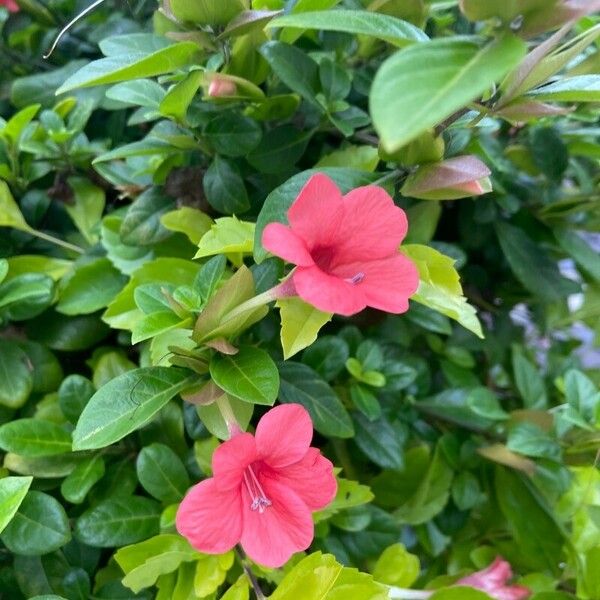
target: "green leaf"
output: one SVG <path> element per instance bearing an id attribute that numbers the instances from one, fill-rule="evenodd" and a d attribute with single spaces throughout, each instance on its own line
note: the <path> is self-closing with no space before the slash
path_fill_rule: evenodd
<path id="1" fill-rule="evenodd" d="M 91 381 L 81 375 L 75 374 L 70 374 L 61 383 L 58 391 L 59 401 L 59 405 L 65 417 L 72 423 L 76 423 L 84 407 L 95 392 L 95 388 Z"/>
<path id="2" fill-rule="evenodd" d="M 138 478 L 143 488 L 155 498 L 167 504 L 180 502 L 190 485 L 190 481 L 183 463 L 171 448 L 163 444 L 155 443 L 143 448 L 138 455 L 136 463 Z"/>
<path id="3" fill-rule="evenodd" d="M 348 438 L 354 436 L 354 429 L 350 416 L 342 403 L 331 387 L 311 368 L 300 363 L 290 361 L 278 364 L 281 380 L 280 401 L 284 403 L 298 403 L 304 406 L 312 418 L 315 429 L 324 435 L 343 438 Z"/>
<path id="4" fill-rule="evenodd" d="M 408 552 L 402 544 L 398 543 L 386 548 L 377 561 L 373 570 L 373 575 L 374 579 L 382 583 L 403 588 L 410 588 L 417 579 L 420 573 L 420 562 L 417 556 Z"/>
<path id="5" fill-rule="evenodd" d="M 416 42 L 428 41 L 428 36 L 421 30 L 406 21 L 388 15 L 362 10 L 344 10 L 304 12 L 277 17 L 266 25 L 266 29 L 283 27 L 305 29 L 314 29 L 322 31 L 334 31 L 371 36 L 391 43 L 400 47 Z"/>
<path id="6" fill-rule="evenodd" d="M 229 157 L 245 156 L 258 145 L 262 137 L 262 131 L 260 125 L 254 120 L 232 111 L 228 111 L 219 114 L 208 122 L 203 131 L 203 135 L 211 144 L 217 153 Z"/>
<path id="7" fill-rule="evenodd" d="M 362 146 L 348 145 L 342 149 L 336 150 L 322 157 L 315 165 L 315 169 L 322 167 L 343 167 L 350 168 L 367 172 L 374 172 L 380 161 L 379 153 L 377 148 L 370 146 Z"/>
<path id="8" fill-rule="evenodd" d="M 229 430 L 217 403 L 218 402 L 214 402 L 208 405 L 197 406 L 197 412 L 200 419 L 208 431 L 216 437 L 222 440 L 227 440 L 230 436 Z M 242 430 L 245 430 L 249 425 L 254 409 L 254 405 L 236 398 L 232 396 L 228 396 L 224 393 L 223 395 L 227 401 L 236 420 Z"/>
<path id="9" fill-rule="evenodd" d="M 89 63 L 67 79 L 55 93 L 60 94 L 74 89 L 124 81 L 131 79 L 140 79 L 173 72 L 192 63 L 200 50 L 194 42 L 185 41 L 166 46 L 149 54 L 144 51 L 131 51 L 123 52 Z"/>
<path id="10" fill-rule="evenodd" d="M 533 97 L 537 100 L 545 100 L 561 102 L 596 102 L 600 101 L 600 75 L 580 75 L 580 76 L 564 78 L 552 83 L 543 86 L 529 92 L 526 96 Z"/>
<path id="11" fill-rule="evenodd" d="M 563 555 L 563 545 L 565 540 L 552 512 L 531 485 L 522 477 L 500 466 L 496 471 L 495 489 L 500 509 L 507 520 L 514 539 L 520 550 L 521 562 L 532 569 L 547 570 L 558 576 L 560 562 Z"/>
<path id="12" fill-rule="evenodd" d="M 63 454 L 71 451 L 71 435 L 57 424 L 39 419 L 29 418 L 15 420 L 0 426 L 0 447 L 6 451 L 16 453 L 28 457 L 52 456 L 58 454 Z"/>
<path id="13" fill-rule="evenodd" d="M 331 381 L 344 370 L 345 364 L 349 356 L 349 347 L 347 342 L 338 336 L 328 335 L 319 337 L 302 355 L 302 361 L 313 369 L 322 377 L 327 381 Z"/>
<path id="14" fill-rule="evenodd" d="M 269 133 L 252 152 L 247 155 L 248 162 L 255 168 L 264 173 L 273 174 L 284 172 L 289 172 L 290 168 L 301 158 L 305 151 L 309 141 L 313 134 L 313 131 L 301 131 L 290 125 L 285 125 L 269 130 Z"/>
<path id="15" fill-rule="evenodd" d="M 544 381 L 539 369 L 526 358 L 519 346 L 514 345 L 512 355 L 512 364 L 516 385 L 521 395 L 525 407 L 531 409 L 543 409 L 547 407 L 548 400 Z"/>
<path id="16" fill-rule="evenodd" d="M 562 453 L 560 446 L 557 441 L 537 425 L 533 423 L 521 422 L 511 426 L 509 430 L 506 447 L 510 450 L 526 456 L 544 458 L 556 461 L 560 461 Z"/>
<path id="17" fill-rule="evenodd" d="M 70 541 L 71 535 L 68 518 L 61 504 L 51 496 L 38 491 L 29 491 L 10 522 L 6 527 L 0 537 L 11 553 L 27 556 L 34 556 L 55 551 Z"/>
<path id="18" fill-rule="evenodd" d="M 68 278 L 60 293 L 60 299 L 56 307 L 57 311 L 67 315 L 86 314 L 93 313 L 109 304 L 124 286 L 127 280 L 122 274 L 113 267 L 111 262 L 105 258 L 99 258 L 90 262 L 85 263 L 76 268 L 72 276 Z"/>
<path id="19" fill-rule="evenodd" d="M 185 121 L 187 111 L 197 92 L 204 79 L 204 73 L 200 70 L 193 70 L 185 78 L 170 89 L 161 101 L 158 107 L 160 113 L 181 122 Z"/>
<path id="20" fill-rule="evenodd" d="M 33 318 L 41 313 L 50 306 L 54 298 L 55 292 L 53 279 L 40 273 L 27 273 L 20 275 L 14 276 L 0 285 L 0 313 L 5 320 L 21 321 Z"/>
<path id="21" fill-rule="evenodd" d="M 332 319 L 332 314 L 320 311 L 297 297 L 277 299 L 276 306 L 280 309 L 281 325 L 281 342 L 284 356 L 286 360 L 313 343 L 317 338 L 319 330 Z"/>
<path id="22" fill-rule="evenodd" d="M 31 371 L 28 367 L 28 362 L 27 355 L 12 341 L 0 339 L 0 404 L 9 408 L 14 409 L 21 407 L 26 401 L 32 389 L 33 383 L 33 379 Z"/>
<path id="23" fill-rule="evenodd" d="M 372 501 L 374 496 L 369 487 L 356 481 L 342 478 L 337 478 L 338 487 L 336 495 L 333 501 L 325 508 L 314 514 L 314 519 L 317 523 L 332 516 L 342 510 L 364 505 Z"/>
<path id="24" fill-rule="evenodd" d="M 123 243 L 133 246 L 148 246 L 153 245 L 168 238 L 172 234 L 162 224 L 160 218 L 175 207 L 175 201 L 166 195 L 160 188 L 152 187 L 139 195 L 129 207 L 120 226 L 120 235 Z"/>
<path id="25" fill-rule="evenodd" d="M 65 204 L 65 208 L 73 222 L 89 244 L 92 245 L 98 241 L 99 225 L 105 206 L 105 195 L 103 190 L 97 186 L 91 183 L 88 179 L 81 177 L 69 177 L 68 182 L 69 186 L 73 192 L 73 204 Z"/>
<path id="26" fill-rule="evenodd" d="M 275 364 L 267 352 L 258 348 L 247 346 L 242 346 L 237 353 L 232 355 L 216 354 L 210 362 L 210 373 L 213 380 L 219 387 L 232 396 L 253 404 L 260 404 L 272 406 L 277 398 L 279 387 L 279 373 Z"/>
<path id="27" fill-rule="evenodd" d="M 28 491 L 32 481 L 32 477 L 26 477 L 11 476 L 0 479 L 0 535 L 9 523 L 17 511 Z"/>
<path id="28" fill-rule="evenodd" d="M 596 281 L 600 282 L 600 263 L 597 252 L 576 232 L 565 228 L 557 228 L 552 231 L 560 245 L 575 261 L 580 267 Z"/>
<path id="29" fill-rule="evenodd" d="M 105 500 L 84 512 L 76 521 L 75 534 L 78 540 L 87 545 L 100 548 L 120 546 L 135 543 L 157 534 L 159 529 L 160 508 L 157 502 L 148 498 L 136 496 L 126 496 Z"/>
<path id="30" fill-rule="evenodd" d="M 244 182 L 238 169 L 235 164 L 216 155 L 206 171 L 203 180 L 203 187 L 207 200 L 212 207 L 219 212 L 225 214 L 237 214 L 245 212 L 250 208 L 250 203 Z"/>
<path id="31" fill-rule="evenodd" d="M 114 556 L 115 560 L 126 575 L 122 581 L 124 585 L 136 593 L 143 589 L 154 585 L 160 575 L 175 571 L 182 562 L 195 561 L 201 556 L 182 536 L 171 534 L 161 534 L 139 543 L 118 549 Z"/>
<path id="32" fill-rule="evenodd" d="M 215 220 L 215 224 L 211 228 L 211 230 L 202 237 L 198 246 L 198 250 L 194 258 L 200 258 L 217 254 L 238 253 L 247 253 L 252 252 L 254 241 L 254 223 L 239 220 L 234 216 L 230 217 L 223 217 Z"/>
<path id="33" fill-rule="evenodd" d="M 30 232 L 31 228 L 26 222 L 14 199 L 6 182 L 0 179 L 0 226 L 5 227 L 12 227 L 26 232 Z"/>
<path id="34" fill-rule="evenodd" d="M 254 242 L 254 258 L 257 263 L 263 262 L 268 254 L 262 245 L 261 240 L 264 229 L 268 223 L 275 222 L 288 223 L 287 212 L 303 187 L 311 176 L 317 173 L 322 173 L 333 179 L 344 194 L 357 187 L 369 184 L 376 180 L 378 175 L 346 168 L 332 167 L 322 167 L 324 168 L 306 170 L 293 176 L 284 183 L 273 190 L 267 197 L 257 219 Z"/>
<path id="35" fill-rule="evenodd" d="M 414 244 L 401 245 L 400 251 L 411 259 L 419 269 L 420 281 L 418 291 L 410 298 L 457 321 L 464 327 L 479 337 L 483 337 L 481 326 L 477 318 L 475 309 L 469 304 L 463 294 L 458 274 L 453 265 L 455 261 L 430 247 Z"/>
<path id="36" fill-rule="evenodd" d="M 448 500 L 453 476 L 453 472 L 444 459 L 439 444 L 429 465 L 412 496 L 396 510 L 395 514 L 400 522 L 415 525 L 427 522 L 442 511 Z"/>
<path id="37" fill-rule="evenodd" d="M 104 476 L 105 470 L 105 465 L 104 460 L 100 454 L 96 454 L 87 458 L 75 467 L 75 468 L 63 481 L 60 488 L 63 496 L 66 500 L 74 504 L 82 504 L 91 488 Z"/>
<path id="38" fill-rule="evenodd" d="M 403 448 L 406 436 L 399 435 L 400 432 L 385 419 L 381 418 L 375 421 L 371 421 L 361 413 L 353 414 L 356 427 L 355 442 L 364 453 L 376 464 L 383 468 L 400 469 L 403 465 Z"/>
<path id="39" fill-rule="evenodd" d="M 260 52 L 269 64 L 277 77 L 291 89 L 313 104 L 319 106 L 316 96 L 319 90 L 318 66 L 316 62 L 300 49 L 282 42 L 272 41 L 266 43 L 260 48 Z"/>
<path id="40" fill-rule="evenodd" d="M 500 245 L 511 268 L 517 278 L 527 290 L 545 302 L 557 301 L 571 294 L 579 291 L 579 285 L 562 277 L 556 264 L 539 245 L 534 242 L 522 229 L 503 222 L 496 222 L 495 226 Z"/>
<path id="41" fill-rule="evenodd" d="M 475 43 L 462 39 L 438 39 L 422 44 L 416 44 L 398 52 L 384 62 L 375 76 L 370 95 L 370 106 L 373 122 L 386 151 L 394 152 L 428 129 L 435 126 L 486 92 L 522 59 L 526 50 L 525 44 L 516 37 L 506 35 L 482 49 Z M 411 115 L 410 119 L 399 119 L 397 115 Z M 409 89 L 410 93 L 401 92 Z"/>
<path id="42" fill-rule="evenodd" d="M 126 435 L 144 425 L 172 398 L 191 383 L 194 378 L 185 370 L 166 367 L 147 367 L 127 372 L 114 379 L 96 392 L 84 409 L 73 433 L 73 449 L 78 450 L 102 448 L 121 439 Z"/>

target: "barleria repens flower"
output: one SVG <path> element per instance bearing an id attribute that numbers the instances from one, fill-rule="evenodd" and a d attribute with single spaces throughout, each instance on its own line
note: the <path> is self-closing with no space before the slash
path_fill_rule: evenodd
<path id="1" fill-rule="evenodd" d="M 355 314 L 368 306 L 392 313 L 402 313 L 408 309 L 408 299 L 416 291 L 419 281 L 417 269 L 409 259 L 397 251 L 406 234 L 408 225 L 405 212 L 396 205 L 384 189 L 373 185 L 356 188 L 343 196 L 331 178 L 319 173 L 309 179 L 288 211 L 289 226 L 279 223 L 270 223 L 263 232 L 262 243 L 268 251 L 297 266 L 290 279 L 298 296 L 322 311 L 348 315 Z"/>
<path id="2" fill-rule="evenodd" d="M 177 515 L 177 529 L 199 551 L 211 554 L 224 553 L 239 543 L 250 558 L 261 565 L 274 568 L 282 565 L 296 552 L 304 550 L 311 544 L 314 534 L 312 512 L 324 508 L 334 498 L 337 488 L 332 463 L 321 455 L 318 449 L 310 446 L 313 433 L 312 421 L 306 410 L 299 404 L 284 404 L 269 410 L 258 423 L 255 434 L 238 432 L 216 449 L 212 459 L 213 477 L 203 480 L 190 490 L 180 505 Z"/>
<path id="3" fill-rule="evenodd" d="M 510 564 L 501 557 L 497 557 L 491 565 L 484 569 L 476 572 L 459 580 L 456 585 L 469 586 L 483 591 L 496 600 L 523 600 L 529 597 L 531 593 L 527 587 L 519 585 L 508 585 L 508 581 L 512 578 L 512 570 Z"/>

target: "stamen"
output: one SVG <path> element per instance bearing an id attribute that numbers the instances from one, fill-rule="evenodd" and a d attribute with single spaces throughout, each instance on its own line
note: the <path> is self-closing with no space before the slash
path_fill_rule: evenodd
<path id="1" fill-rule="evenodd" d="M 356 285 L 360 283 L 364 280 L 365 276 L 364 272 L 359 272 L 356 274 L 351 278 L 348 278 L 344 280 L 351 284 Z"/>
<path id="2" fill-rule="evenodd" d="M 244 482 L 249 493 L 252 499 L 252 502 L 250 508 L 254 511 L 258 510 L 260 514 L 264 513 L 266 508 L 272 505 L 272 503 L 267 497 L 262 487 L 251 466 L 248 466 L 244 472 Z"/>

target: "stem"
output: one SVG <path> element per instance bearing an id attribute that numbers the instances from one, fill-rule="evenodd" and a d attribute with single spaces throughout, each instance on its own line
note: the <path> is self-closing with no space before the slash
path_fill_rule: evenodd
<path id="1" fill-rule="evenodd" d="M 427 599 L 431 597 L 433 593 L 432 591 L 418 590 L 414 590 L 401 588 L 390 586 L 389 591 L 389 599 L 416 600 L 423 600 Z"/>
<path id="2" fill-rule="evenodd" d="M 255 594 L 257 600 L 266 600 L 266 596 L 264 594 L 261 589 L 258 581 L 256 577 L 252 571 L 246 560 L 246 556 L 242 549 L 236 546 L 235 551 L 239 558 L 243 569 L 245 574 L 249 580 Z"/>
<path id="3" fill-rule="evenodd" d="M 296 295 L 296 290 L 290 277 L 279 284 L 260 294 L 244 302 L 233 309 L 223 317 L 222 323 L 229 321 L 242 314 L 250 311 L 267 304 L 276 299 Z"/>
<path id="4" fill-rule="evenodd" d="M 230 437 L 232 437 L 237 433 L 241 432 L 241 428 L 240 428 L 230 403 L 228 398 L 224 393 L 220 398 L 216 399 L 215 402 L 228 429 Z"/>
<path id="5" fill-rule="evenodd" d="M 70 250 L 76 252 L 80 254 L 84 254 L 85 250 L 78 246 L 37 230 L 31 229 L 30 231 L 29 228 L 26 232 L 34 236 Z"/>

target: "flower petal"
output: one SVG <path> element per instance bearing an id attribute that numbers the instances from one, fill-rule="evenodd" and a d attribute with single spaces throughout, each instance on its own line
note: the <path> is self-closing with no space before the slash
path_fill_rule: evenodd
<path id="1" fill-rule="evenodd" d="M 213 478 L 209 478 L 194 486 L 188 493 L 180 504 L 176 518 L 176 526 L 179 533 L 188 539 L 192 546 L 201 552 L 212 554 L 221 554 L 231 549 L 239 542 L 242 531 L 242 516 L 241 495 L 238 490 L 223 492 L 218 489 Z"/>
<path id="2" fill-rule="evenodd" d="M 359 264 L 348 266 L 349 272 L 361 269 L 364 277 L 355 287 L 360 288 L 367 305 L 380 310 L 397 314 L 405 312 L 408 308 L 408 300 L 417 290 L 419 283 L 419 275 L 417 269 L 410 259 L 398 253 L 390 257 Z"/>
<path id="3" fill-rule="evenodd" d="M 293 279 L 298 295 L 305 301 L 322 311 L 335 313 L 348 316 L 358 313 L 366 307 L 366 301 L 360 285 L 354 285 L 335 275 L 329 275 L 316 266 L 310 267 L 299 267 L 293 274 Z"/>
<path id="4" fill-rule="evenodd" d="M 330 178 L 323 174 L 317 173 L 308 180 L 291 206 L 288 211 L 288 218 L 291 228 L 299 237 L 303 239 L 309 252 L 316 247 L 322 247 L 331 245 L 342 220 L 343 214 L 343 204 L 341 192 Z"/>
<path id="5" fill-rule="evenodd" d="M 303 266 L 309 266 L 315 263 L 307 249 L 304 241 L 288 227 L 280 223 L 273 222 L 268 224 L 263 231 L 262 240 L 263 246 L 271 253 L 293 264 Z"/>
<path id="6" fill-rule="evenodd" d="M 313 435 L 313 427 L 311 419 L 305 408 L 299 404 L 290 404 L 280 405 L 268 411 L 260 420 L 256 429 L 256 445 L 259 457 L 271 467 L 276 469 L 290 465 L 299 461 L 306 455 Z"/>
<path id="7" fill-rule="evenodd" d="M 254 437 L 249 433 L 240 433 L 223 443 L 214 451 L 212 459 L 212 465 L 215 483 L 220 491 L 232 490 L 241 485 L 245 468 L 253 462 L 256 458 L 256 445 Z"/>
<path id="8" fill-rule="evenodd" d="M 373 259 L 380 259 L 395 253 L 406 234 L 408 226 L 406 214 L 403 210 L 395 205 L 392 199 L 386 191 L 380 187 L 371 185 L 356 188 L 344 196 L 344 214 L 342 223 L 336 235 L 335 254 L 335 264 L 343 264 Z"/>
<path id="9" fill-rule="evenodd" d="M 278 481 L 293 489 L 312 511 L 320 510 L 329 504 L 335 496 L 337 491 L 337 482 L 333 473 L 333 464 L 323 456 L 317 448 L 311 447 L 305 457 L 300 461 L 277 471 L 276 476 Z"/>
<path id="10" fill-rule="evenodd" d="M 275 480 L 264 478 L 261 483 L 266 494 L 272 504 L 262 512 L 250 508 L 252 501 L 246 489 L 242 491 L 244 518 L 241 545 L 250 558 L 261 565 L 273 568 L 282 566 L 295 553 L 306 549 L 312 541 L 314 534 L 314 527 L 310 510 L 294 491 Z"/>

